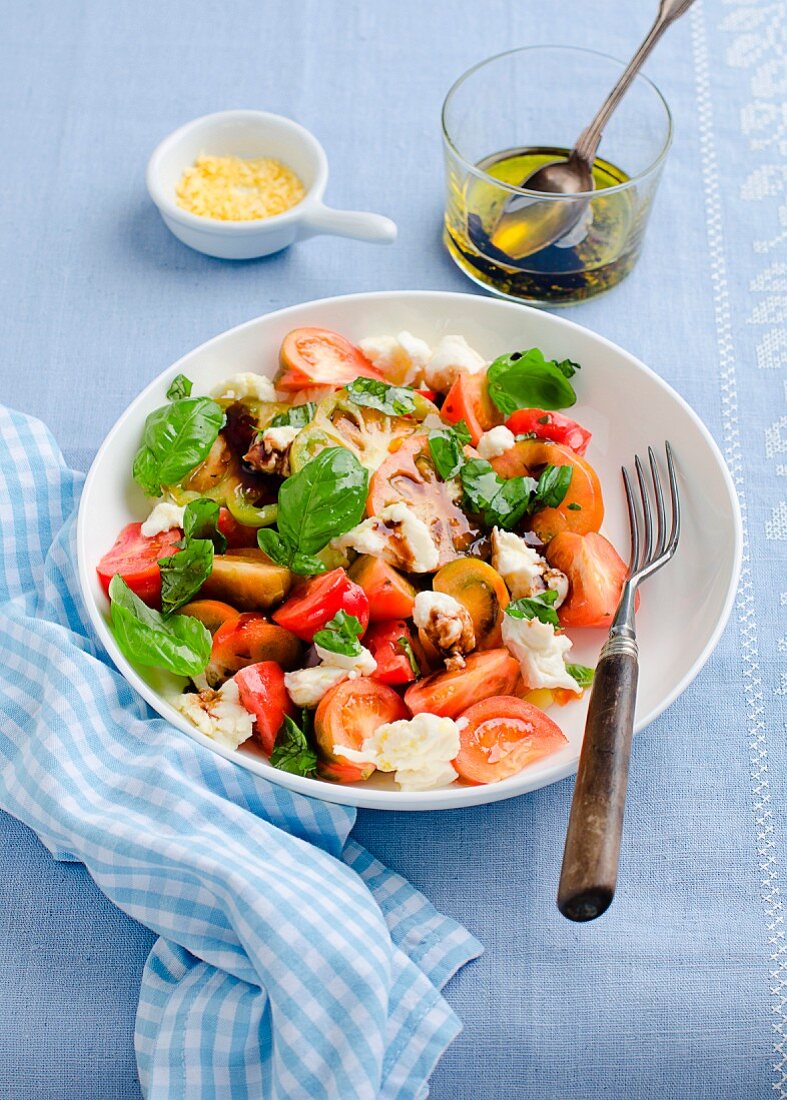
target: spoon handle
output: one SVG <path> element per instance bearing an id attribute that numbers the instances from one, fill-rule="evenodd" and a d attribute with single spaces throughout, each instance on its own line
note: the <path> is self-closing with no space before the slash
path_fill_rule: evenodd
<path id="1" fill-rule="evenodd" d="M 694 0 L 661 0 L 659 12 L 653 25 L 616 84 L 592 121 L 579 137 L 569 158 L 576 158 L 589 165 L 593 164 L 604 127 L 648 56 L 667 28 L 689 9 Z"/>

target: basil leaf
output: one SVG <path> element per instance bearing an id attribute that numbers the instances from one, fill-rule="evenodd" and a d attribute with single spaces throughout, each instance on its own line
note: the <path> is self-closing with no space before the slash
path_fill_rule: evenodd
<path id="1" fill-rule="evenodd" d="M 326 571 L 326 565 L 320 558 L 299 552 L 276 531 L 269 529 L 259 529 L 258 534 L 258 545 L 275 562 L 288 568 L 293 572 L 299 575 L 309 576 Z"/>
<path id="2" fill-rule="evenodd" d="M 178 374 L 173 380 L 168 389 L 166 394 L 167 398 L 172 401 L 191 396 L 192 388 L 192 381 L 182 374 Z"/>
<path id="3" fill-rule="evenodd" d="M 326 625 L 323 629 L 315 633 L 313 640 L 314 644 L 332 652 L 348 656 L 357 656 L 361 653 L 362 649 L 359 639 L 363 632 L 363 628 L 358 618 L 341 609 L 337 613 Z"/>
<path id="4" fill-rule="evenodd" d="M 314 774 L 317 766 L 317 755 L 310 746 L 305 732 L 289 716 L 285 716 L 283 724 L 277 735 L 276 741 L 270 757 L 270 763 L 277 768 L 298 775 L 306 777 Z"/>
<path id="5" fill-rule="evenodd" d="M 158 475 L 158 467 L 152 452 L 143 446 L 138 451 L 133 462 L 132 473 L 133 478 L 148 496 L 160 496 L 161 487 Z"/>
<path id="6" fill-rule="evenodd" d="M 204 671 L 210 659 L 212 640 L 210 632 L 200 621 L 188 615 L 176 615 L 166 619 L 157 611 L 147 606 L 132 591 L 119 575 L 114 575 L 109 586 L 111 622 L 113 633 L 121 652 L 132 662 L 162 668 L 179 675 L 194 676 Z"/>
<path id="7" fill-rule="evenodd" d="M 295 549 L 286 542 L 278 532 L 271 528 L 260 528 L 257 536 L 258 546 L 277 564 L 289 567 Z"/>
<path id="8" fill-rule="evenodd" d="M 561 372 L 565 378 L 570 379 L 581 368 L 580 364 L 569 359 L 566 359 L 562 361 L 554 361 L 556 366 Z"/>
<path id="9" fill-rule="evenodd" d="M 498 526 L 508 530 L 513 529 L 530 508 L 532 497 L 538 483 L 530 477 L 499 478 L 489 462 L 481 459 L 471 459 L 460 469 L 460 477 L 468 507 L 481 516 L 487 526 Z"/>
<path id="10" fill-rule="evenodd" d="M 404 387 L 394 386 L 378 380 L 359 377 L 346 387 L 348 396 L 355 404 L 376 409 L 389 416 L 405 416 L 415 413 L 416 404 L 412 389 Z"/>
<path id="11" fill-rule="evenodd" d="M 152 412 L 147 418 L 144 431 L 143 443 L 134 460 L 133 475 L 147 493 L 155 483 L 155 492 L 159 493 L 161 486 L 173 484 L 181 480 L 206 458 L 224 423 L 224 413 L 216 403 L 207 397 L 179 399 Z"/>
<path id="12" fill-rule="evenodd" d="M 299 471 L 284 482 L 279 490 L 277 523 L 280 536 L 301 553 L 312 555 L 323 549 L 331 540 L 345 533 L 360 522 L 365 512 L 369 474 L 351 451 L 340 446 L 322 450 Z"/>
<path id="13" fill-rule="evenodd" d="M 563 501 L 570 486 L 573 474 L 573 468 L 567 465 L 563 466 L 548 465 L 543 470 L 538 480 L 532 505 L 533 510 L 548 507 L 556 507 Z"/>
<path id="14" fill-rule="evenodd" d="M 269 427 L 291 426 L 300 428 L 304 427 L 313 420 L 316 412 L 316 404 L 312 402 L 306 402 L 304 404 L 290 407 L 284 412 L 279 413 L 275 415 L 268 426 Z"/>
<path id="15" fill-rule="evenodd" d="M 566 669 L 569 674 L 577 683 L 583 689 L 591 686 L 594 678 L 595 669 L 579 664 L 566 663 Z"/>
<path id="16" fill-rule="evenodd" d="M 566 505 L 568 510 L 577 511 L 582 510 L 582 506 L 576 502 L 571 502 Z"/>
<path id="17" fill-rule="evenodd" d="M 207 498 L 201 498 L 189 503 L 185 509 L 183 522 L 184 538 L 181 545 L 186 546 L 190 539 L 209 539 L 218 553 L 224 553 L 227 548 L 227 540 L 218 527 L 220 508 L 218 503 Z"/>
<path id="18" fill-rule="evenodd" d="M 189 601 L 197 593 L 211 573 L 213 565 L 214 551 L 213 543 L 208 539 L 188 539 L 185 546 L 180 552 L 159 560 L 162 584 L 162 609 L 165 615 L 170 614 Z"/>
<path id="19" fill-rule="evenodd" d="M 320 558 L 316 556 L 295 551 L 289 563 L 289 567 L 293 573 L 300 575 L 309 576 L 321 573 L 326 571 L 327 566 Z"/>
<path id="20" fill-rule="evenodd" d="M 567 378 L 574 373 L 575 365 L 568 359 L 561 363 L 546 360 L 539 349 L 533 348 L 524 352 L 516 352 L 496 358 L 488 368 L 487 379 L 489 397 L 500 411 L 507 417 L 520 408 L 562 409 L 576 403 L 576 393 Z"/>
<path id="21" fill-rule="evenodd" d="M 421 677 L 421 670 L 410 641 L 405 635 L 397 639 L 397 643 L 407 657 L 415 677 Z"/>
<path id="22" fill-rule="evenodd" d="M 431 455 L 436 469 L 443 482 L 454 478 L 465 461 L 464 445 L 470 442 L 471 437 L 464 420 L 460 420 L 455 426 L 431 430 L 428 438 Z"/>
<path id="23" fill-rule="evenodd" d="M 530 597 L 524 597 L 511 602 L 505 609 L 505 613 L 510 615 L 514 618 L 531 620 L 535 618 L 544 623 L 556 626 L 560 624 L 554 605 L 558 593 L 552 589 L 547 589 L 542 592 Z"/>
<path id="24" fill-rule="evenodd" d="M 315 556 L 333 539 L 345 533 L 360 522 L 365 510 L 369 475 L 352 452 L 342 447 L 332 447 L 320 452 L 295 474 L 283 482 L 278 496 L 277 531 L 267 528 L 258 530 L 258 545 L 273 560 L 299 574 L 310 575 L 326 571 L 325 563 Z"/>

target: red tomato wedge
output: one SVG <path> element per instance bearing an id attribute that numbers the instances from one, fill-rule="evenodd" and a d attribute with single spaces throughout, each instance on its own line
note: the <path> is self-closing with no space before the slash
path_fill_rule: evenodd
<path id="1" fill-rule="evenodd" d="M 339 568 L 313 577 L 297 586 L 292 594 L 272 616 L 274 621 L 304 641 L 311 642 L 315 633 L 322 629 L 341 609 L 358 618 L 365 632 L 369 619 L 369 601 L 365 592 L 359 585 L 351 581 L 343 569 Z"/>
<path id="2" fill-rule="evenodd" d="M 568 447 L 580 456 L 584 455 L 592 434 L 575 421 L 559 412 L 531 408 L 518 410 L 512 414 L 506 422 L 506 426 L 516 435 L 534 434 L 538 438 L 548 440 Z"/>
<path id="3" fill-rule="evenodd" d="M 382 559 L 363 554 L 353 563 L 348 572 L 350 578 L 362 588 L 366 594 L 369 602 L 369 618 L 371 623 L 398 618 L 411 618 L 417 590 L 408 580 Z"/>
<path id="4" fill-rule="evenodd" d="M 567 446 L 543 440 L 522 440 L 503 454 L 492 459 L 491 464 L 496 472 L 503 478 L 526 475 L 536 477 L 546 465 L 572 466 L 572 477 L 566 496 L 558 507 L 542 509 L 533 516 L 530 526 L 543 542 L 547 542 L 562 530 L 583 533 L 599 530 L 605 514 L 600 479 L 591 465 Z"/>
<path id="5" fill-rule="evenodd" d="M 233 678 L 238 686 L 241 705 L 254 716 L 253 735 L 266 755 L 270 756 L 279 730 L 286 714 L 293 717 L 296 711 L 286 691 L 283 670 L 276 661 L 262 661 L 241 669 Z"/>
<path id="6" fill-rule="evenodd" d="M 598 533 L 578 534 L 566 531 L 559 534 L 547 545 L 546 554 L 548 562 L 566 574 L 569 580 L 569 595 L 558 610 L 559 623 L 565 627 L 609 627 L 617 607 L 628 568 L 609 541 Z M 638 592 L 636 606 L 640 605 Z"/>
<path id="7" fill-rule="evenodd" d="M 555 722 L 536 706 L 512 696 L 488 698 L 473 705 L 461 714 L 460 751 L 453 764 L 462 780 L 474 784 L 495 783 L 514 775 L 538 760 L 557 751 L 569 742 Z"/>
<path id="8" fill-rule="evenodd" d="M 299 666 L 302 649 L 301 643 L 293 633 L 268 621 L 261 613 L 248 612 L 229 619 L 220 626 L 213 637 L 211 659 L 206 670 L 206 675 L 209 685 L 216 687 L 241 669 L 253 664 L 273 661 L 286 670 L 291 670 Z"/>
<path id="9" fill-rule="evenodd" d="M 228 549 L 248 548 L 257 547 L 257 529 L 239 523 L 225 506 L 221 506 L 219 511 L 218 524 L 218 531 L 226 537 Z"/>
<path id="10" fill-rule="evenodd" d="M 349 761 L 340 754 L 342 746 L 361 752 L 363 744 L 381 725 L 409 717 L 409 712 L 399 696 L 392 688 L 368 678 L 360 677 L 354 680 L 346 680 L 330 689 L 322 699 L 315 713 L 314 722 L 315 738 L 322 757 L 318 770 L 321 776 L 341 782 L 354 782 L 368 778 L 376 768 L 372 763 L 365 764 Z"/>
<path id="11" fill-rule="evenodd" d="M 454 383 L 448 393 L 440 411 L 442 419 L 454 423 L 464 420 L 471 435 L 471 443 L 476 446 L 484 432 L 501 423 L 503 418 L 488 396 L 485 370 L 474 374 L 461 374 Z"/>
<path id="12" fill-rule="evenodd" d="M 417 682 L 407 689 L 404 699 L 407 706 L 414 714 L 424 712 L 455 718 L 477 701 L 498 695 L 508 695 L 514 691 L 520 672 L 519 664 L 505 648 L 473 653 L 467 657 L 465 669 L 439 672 Z"/>
<path id="13" fill-rule="evenodd" d="M 412 637 L 406 620 L 399 619 L 375 622 L 371 624 L 364 638 L 364 644 L 371 652 L 377 663 L 377 667 L 371 678 L 379 682 L 394 685 L 409 683 L 415 680 L 417 675 L 412 666 L 406 646 L 412 647 Z"/>
<path id="14" fill-rule="evenodd" d="M 107 596 L 111 578 L 118 573 L 136 595 L 151 607 L 159 604 L 161 593 L 161 578 L 158 560 L 178 552 L 175 544 L 182 538 L 182 531 L 178 528 L 171 529 L 150 537 L 141 534 L 142 523 L 132 523 L 124 527 L 113 546 L 101 559 L 96 567 L 99 580 Z"/>
<path id="15" fill-rule="evenodd" d="M 426 524 L 439 552 L 438 566 L 446 564 L 467 550 L 478 534 L 454 499 L 450 485 L 439 480 L 428 447 L 427 441 L 423 435 L 405 438 L 395 452 L 385 459 L 372 477 L 367 502 L 367 515 L 378 515 L 389 505 L 403 502 Z"/>
<path id="16" fill-rule="evenodd" d="M 341 388 L 360 376 L 381 380 L 383 376 L 357 347 L 341 335 L 326 329 L 306 327 L 291 331 L 283 340 L 280 351 L 280 368 L 275 380 L 276 389 L 286 392 L 293 392 L 317 386 L 329 386 L 333 388 Z"/>
<path id="17" fill-rule="evenodd" d="M 433 403 L 437 400 L 437 391 L 430 389 L 424 388 L 420 388 L 415 391 L 425 398 Z"/>

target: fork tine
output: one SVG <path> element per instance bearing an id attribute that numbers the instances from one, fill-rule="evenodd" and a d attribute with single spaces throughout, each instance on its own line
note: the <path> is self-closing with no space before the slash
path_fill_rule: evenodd
<path id="1" fill-rule="evenodd" d="M 649 461 L 656 499 L 657 525 L 657 539 L 655 551 L 655 557 L 660 557 L 664 552 L 667 540 L 664 499 L 656 457 L 653 449 L 649 445 L 648 450 Z"/>
<path id="2" fill-rule="evenodd" d="M 668 440 L 665 445 L 670 486 L 670 490 L 672 514 L 672 527 L 666 553 L 670 556 L 676 551 L 680 534 L 680 504 L 677 480 L 672 449 Z"/>
<path id="3" fill-rule="evenodd" d="M 653 528 L 649 496 L 643 467 L 639 456 L 635 456 L 635 462 L 643 508 L 645 548 L 642 559 L 642 566 L 646 565 L 651 561 Z"/>
<path id="4" fill-rule="evenodd" d="M 637 569 L 639 557 L 639 526 L 634 495 L 628 471 L 624 466 L 622 472 L 627 500 L 630 529 L 630 540 L 631 546 L 629 564 L 629 575 L 633 574 Z"/>

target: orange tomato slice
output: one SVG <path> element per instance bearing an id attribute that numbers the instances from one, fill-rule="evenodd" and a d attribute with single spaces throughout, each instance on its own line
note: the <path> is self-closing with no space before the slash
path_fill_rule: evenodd
<path id="1" fill-rule="evenodd" d="M 535 514 L 531 522 L 531 528 L 543 542 L 547 542 L 561 531 L 570 531 L 583 534 L 600 530 L 604 515 L 603 497 L 599 478 L 591 465 L 567 446 L 541 440 L 522 440 L 503 454 L 492 459 L 490 464 L 501 477 L 529 476 L 537 477 L 540 470 L 547 465 L 571 466 L 573 470 L 571 482 L 564 500 L 555 508 L 545 508 Z"/>
<path id="2" fill-rule="evenodd" d="M 462 780 L 474 784 L 495 783 L 517 774 L 538 760 L 557 751 L 569 742 L 555 722 L 536 706 L 512 696 L 488 698 L 475 704 L 461 714 L 460 751 L 453 764 Z"/>
<path id="3" fill-rule="evenodd" d="M 505 648 L 473 653 L 467 657 L 465 669 L 439 672 L 417 682 L 407 689 L 404 699 L 407 706 L 413 714 L 425 712 L 455 718 L 475 702 L 496 695 L 507 695 L 513 692 L 520 673 L 519 664 Z"/>
<path id="4" fill-rule="evenodd" d="M 392 688 L 368 678 L 360 677 L 353 680 L 345 680 L 329 690 L 320 702 L 315 713 L 314 726 L 315 737 L 322 759 L 319 772 L 323 777 L 342 782 L 354 782 L 368 778 L 376 768 L 373 763 L 357 763 L 343 757 L 340 750 L 342 746 L 358 751 L 362 749 L 363 742 L 383 724 L 408 718 L 409 712 L 399 696 Z"/>

